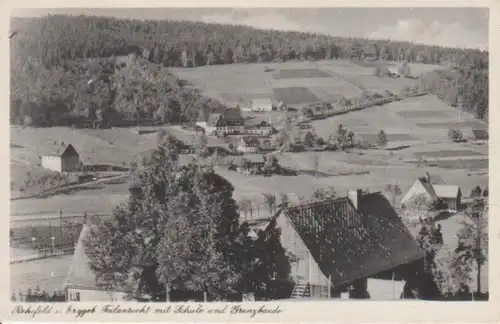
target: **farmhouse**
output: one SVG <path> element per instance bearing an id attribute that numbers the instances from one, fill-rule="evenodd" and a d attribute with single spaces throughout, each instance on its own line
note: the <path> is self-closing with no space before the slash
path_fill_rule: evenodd
<path id="1" fill-rule="evenodd" d="M 472 137 L 471 139 L 474 144 L 485 144 L 487 143 L 489 139 L 489 135 L 487 131 L 486 130 L 478 129 L 473 129 L 472 132 Z"/>
<path id="2" fill-rule="evenodd" d="M 265 121 L 262 121 L 256 125 L 250 125 L 244 128 L 246 133 L 261 135 L 270 135 L 274 132 L 273 126 L 269 123 Z"/>
<path id="3" fill-rule="evenodd" d="M 251 136 L 243 136 L 240 140 L 238 145 L 236 148 L 237 151 L 245 153 L 256 153 L 260 151 L 260 142 L 257 137 Z"/>
<path id="4" fill-rule="evenodd" d="M 449 211 L 455 212 L 461 208 L 461 191 L 459 186 L 455 185 L 449 185 L 433 183 L 428 173 L 425 177 L 418 177 L 416 180 L 401 200 L 401 205 L 403 206 L 416 196 L 422 195 L 427 198 L 429 202 L 433 202 L 440 201 L 446 204 Z"/>
<path id="5" fill-rule="evenodd" d="M 212 113 L 206 114 L 201 111 L 196 122 L 196 125 L 204 129 L 207 135 L 226 135 L 244 133 L 244 119 L 241 115 L 239 109 L 228 109 L 223 113 Z"/>
<path id="6" fill-rule="evenodd" d="M 366 194 L 359 190 L 353 190 L 343 197 L 289 207 L 281 209 L 268 223 L 274 222 L 281 231 L 281 244 L 294 257 L 291 264 L 290 279 L 296 283 L 291 298 L 319 298 L 338 297 L 347 290 L 351 298 L 375 298 L 377 294 L 369 291 L 372 280 L 387 272 L 397 273 L 407 281 L 415 279 L 415 271 L 422 265 L 423 253 L 418 244 L 406 228 L 386 198 L 379 192 Z M 390 285 L 390 281 L 385 280 L 385 286 Z"/>
<path id="7" fill-rule="evenodd" d="M 248 155 L 237 157 L 233 162 L 236 166 L 236 170 L 241 173 L 248 175 L 254 173 L 254 174 L 258 173 L 263 166 L 264 166 L 265 160 L 264 156 L 260 154 L 248 154 Z"/>
<path id="8" fill-rule="evenodd" d="M 73 146 L 70 143 L 65 149 L 61 149 L 45 154 L 41 156 L 41 163 L 42 167 L 59 172 L 76 172 L 78 169 L 80 164 L 79 155 Z"/>
<path id="9" fill-rule="evenodd" d="M 85 250 L 84 242 L 90 234 L 90 225 L 84 224 L 74 253 L 72 263 L 65 282 L 64 287 L 67 301 L 88 302 L 123 301 L 128 300 L 129 292 L 135 290 L 134 284 L 133 284 L 131 279 L 131 288 L 123 287 L 112 290 L 101 288 L 97 283 L 97 279 L 89 265 L 89 259 Z"/>
<path id="10" fill-rule="evenodd" d="M 273 110 L 273 106 L 272 101 L 270 98 L 256 98 L 252 100 L 252 110 L 255 111 L 264 111 L 268 112 Z"/>

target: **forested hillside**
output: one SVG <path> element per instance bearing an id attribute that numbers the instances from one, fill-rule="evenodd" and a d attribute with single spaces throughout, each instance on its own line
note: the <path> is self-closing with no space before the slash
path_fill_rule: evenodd
<path id="1" fill-rule="evenodd" d="M 250 27 L 179 21 L 151 21 L 131 20 L 103 17 L 54 15 L 35 19 L 14 18 L 11 26 L 17 33 L 11 40 L 11 121 L 37 125 L 57 124 L 59 117 L 69 114 L 82 115 L 92 119 L 123 118 L 127 119 L 160 117 L 166 122 L 178 122 L 192 120 L 196 115 L 200 105 L 220 106 L 220 104 L 203 98 L 194 90 L 188 87 L 167 72 L 163 67 L 180 66 L 188 67 L 210 64 L 230 64 L 234 63 L 347 58 L 362 59 L 366 58 L 439 64 L 448 63 L 459 68 L 429 76 L 424 81 L 426 86 L 451 103 L 473 112 L 480 118 L 487 117 L 488 53 L 475 50 L 467 50 L 420 45 L 404 42 L 380 41 L 331 37 L 325 35 L 255 29 Z M 127 55 L 134 52 L 140 58 L 129 68 L 117 72 L 114 67 L 115 57 Z"/>

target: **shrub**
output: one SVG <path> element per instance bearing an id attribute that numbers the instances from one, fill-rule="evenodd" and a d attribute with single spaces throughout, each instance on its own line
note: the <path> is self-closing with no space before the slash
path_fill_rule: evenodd
<path id="1" fill-rule="evenodd" d="M 453 141 L 459 141 L 463 139 L 463 135 L 459 129 L 457 128 L 453 128 L 448 131 L 448 137 Z"/>

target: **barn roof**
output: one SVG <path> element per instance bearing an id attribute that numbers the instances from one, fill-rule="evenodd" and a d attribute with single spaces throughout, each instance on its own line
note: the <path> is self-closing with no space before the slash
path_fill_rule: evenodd
<path id="1" fill-rule="evenodd" d="M 72 263 L 65 282 L 64 287 L 80 288 L 85 289 L 102 289 L 97 282 L 97 277 L 91 269 L 89 263 L 89 259 L 85 249 L 84 242 L 91 233 L 90 225 L 84 224 L 80 233 L 79 239 L 75 249 L 75 252 L 73 256 Z M 113 291 L 128 291 L 130 286 L 124 286 L 122 287 L 118 287 Z M 131 282 L 131 286 L 138 284 L 138 282 Z"/>
<path id="2" fill-rule="evenodd" d="M 472 131 L 473 137 L 477 140 L 488 140 L 489 136 L 488 132 L 486 130 L 480 129 L 473 129 Z"/>
<path id="3" fill-rule="evenodd" d="M 423 258 L 423 252 L 409 232 L 385 197 L 380 193 L 364 194 L 359 200 L 358 210 L 355 209 L 349 199 L 345 197 L 291 207 L 284 210 L 284 215 L 290 219 L 296 231 L 303 241 L 325 276 L 331 275 L 332 285 L 341 286 L 395 267 Z"/>
<path id="4" fill-rule="evenodd" d="M 70 144 L 68 144 L 65 148 L 61 147 L 58 147 L 54 146 L 44 150 L 41 153 L 42 156 L 56 156 L 60 157 L 65 156 L 77 156 L 79 155 L 75 148 Z"/>
<path id="5" fill-rule="evenodd" d="M 433 187 L 438 198 L 457 198 L 458 195 L 460 191 L 460 187 L 457 185 L 433 185 Z"/>
<path id="6" fill-rule="evenodd" d="M 236 164 L 241 162 L 241 160 L 246 160 L 251 162 L 252 163 L 265 163 L 265 159 L 263 155 L 261 154 L 246 154 L 244 155 L 235 157 L 234 161 L 232 162 L 236 163 Z"/>
<path id="7" fill-rule="evenodd" d="M 434 187 L 432 183 L 425 177 L 420 177 L 416 180 L 419 181 L 425 189 L 426 191 L 429 195 L 432 200 L 437 200 L 438 198 L 438 197 L 434 189 Z"/>
<path id="8" fill-rule="evenodd" d="M 255 98 L 253 99 L 252 100 L 252 104 L 255 105 L 272 105 L 272 100 L 269 98 Z"/>
<path id="9" fill-rule="evenodd" d="M 223 114 L 217 113 L 210 113 L 207 120 L 207 126 L 210 127 L 215 127 L 218 122 L 220 119 L 222 115 Z"/>

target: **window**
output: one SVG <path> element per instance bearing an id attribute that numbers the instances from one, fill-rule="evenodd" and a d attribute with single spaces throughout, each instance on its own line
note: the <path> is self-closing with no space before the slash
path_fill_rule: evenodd
<path id="1" fill-rule="evenodd" d="M 76 300 L 74 301 L 80 301 L 80 292 L 77 292 L 76 295 Z"/>

